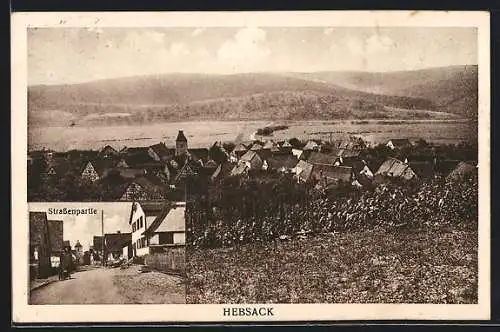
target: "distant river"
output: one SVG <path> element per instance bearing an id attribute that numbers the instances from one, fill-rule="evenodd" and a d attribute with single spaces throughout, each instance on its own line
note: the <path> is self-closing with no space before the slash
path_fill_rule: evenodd
<path id="1" fill-rule="evenodd" d="M 258 129 L 269 125 L 269 121 L 205 121 L 201 122 L 185 122 L 146 124 L 133 126 L 105 126 L 83 127 L 78 126 L 68 127 L 29 127 L 28 132 L 28 147 L 29 151 L 44 148 L 60 151 L 75 149 L 99 149 L 108 144 L 117 149 L 121 149 L 125 146 L 147 146 L 163 141 L 169 146 L 174 146 L 178 130 L 183 130 L 187 137 L 190 147 L 208 147 L 216 141 L 233 141 L 237 140 L 248 141 Z M 430 142 L 448 143 L 469 142 L 477 141 L 477 122 L 471 121 L 443 120 L 384 120 L 338 120 L 336 121 L 274 121 L 275 125 L 288 125 L 288 129 L 274 132 L 273 136 L 262 138 L 278 140 L 295 137 L 303 139 L 307 138 L 338 139 L 351 135 L 359 135 L 372 143 L 383 142 L 391 138 L 408 138 L 414 140 L 422 138 Z"/>

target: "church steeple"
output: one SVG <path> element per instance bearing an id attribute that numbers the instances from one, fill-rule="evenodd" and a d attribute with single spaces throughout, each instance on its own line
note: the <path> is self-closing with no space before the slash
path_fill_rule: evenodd
<path id="1" fill-rule="evenodd" d="M 187 142 L 187 138 L 185 136 L 183 132 L 183 130 L 179 130 L 177 138 L 176 137 L 176 142 Z"/>
<path id="2" fill-rule="evenodd" d="M 183 130 L 179 130 L 178 135 L 176 139 L 176 156 L 182 156 L 187 154 L 188 147 L 187 140 L 183 132 Z"/>
<path id="3" fill-rule="evenodd" d="M 78 252 L 81 252 L 82 250 L 82 246 L 79 241 L 78 239 L 77 241 L 74 247 L 76 248 L 74 249 Z"/>

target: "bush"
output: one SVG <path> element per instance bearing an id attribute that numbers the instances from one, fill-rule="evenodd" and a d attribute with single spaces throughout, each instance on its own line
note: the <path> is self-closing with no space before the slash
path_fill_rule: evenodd
<path id="1" fill-rule="evenodd" d="M 467 228 L 476 227 L 478 208 L 477 196 L 478 192 L 477 175 L 456 183 L 447 183 L 437 178 L 425 183 L 398 183 L 380 184 L 374 191 L 341 190 L 327 195 L 301 186 L 285 178 L 268 182 L 248 181 L 237 187 L 228 186 L 222 189 L 222 199 L 215 205 L 205 202 L 195 202 L 187 208 L 188 239 L 189 244 L 196 247 L 226 247 L 246 243 L 271 241 L 281 236 L 292 236 L 302 233 L 320 233 L 344 230 L 361 230 L 375 227 L 419 229 L 448 224 L 452 224 Z"/>

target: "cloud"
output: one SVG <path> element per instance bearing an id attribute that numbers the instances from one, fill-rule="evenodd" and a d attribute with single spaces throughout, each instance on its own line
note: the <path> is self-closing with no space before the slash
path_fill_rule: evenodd
<path id="1" fill-rule="evenodd" d="M 330 46 L 330 52 L 336 59 L 336 63 L 342 63 L 344 69 L 378 71 L 390 70 L 394 65 L 394 59 L 391 60 L 391 52 L 395 51 L 397 45 L 389 36 L 377 34 L 363 37 L 359 36 L 348 35 L 342 38 L 334 40 Z"/>
<path id="2" fill-rule="evenodd" d="M 365 43 L 361 40 L 357 38 L 351 38 L 353 39 L 348 39 L 347 44 L 347 48 L 349 52 L 353 55 L 366 55 L 366 50 Z"/>
<path id="3" fill-rule="evenodd" d="M 79 215 L 78 217 L 72 215 L 68 216 L 65 216 L 64 221 L 63 229 L 64 234 L 63 235 L 64 240 L 69 240 L 71 245 L 74 246 L 77 240 L 83 245 L 84 249 L 88 249 L 88 245 L 91 240 L 93 235 L 97 235 L 101 233 L 100 228 L 100 217 L 93 215 Z"/>
<path id="4" fill-rule="evenodd" d="M 88 27 L 85 29 L 89 32 L 94 32 L 98 34 L 103 34 L 104 32 L 104 30 L 102 28 L 98 27 Z"/>
<path id="5" fill-rule="evenodd" d="M 325 28 L 324 31 L 323 31 L 326 36 L 327 36 L 331 35 L 334 31 L 334 29 L 332 28 Z"/>
<path id="6" fill-rule="evenodd" d="M 129 229 L 127 220 L 122 216 L 118 215 L 115 214 L 114 216 L 108 217 L 105 218 L 104 222 L 105 228 L 104 226 L 105 233 L 115 233 L 118 231 L 125 233 L 126 232 L 130 232 L 130 229 Z"/>
<path id="7" fill-rule="evenodd" d="M 139 32 L 137 31 L 133 31 L 128 33 L 124 40 L 124 45 L 127 47 L 137 51 L 157 50 L 160 47 L 164 47 L 165 43 L 165 34 L 160 32 L 152 31 L 143 31 Z"/>
<path id="8" fill-rule="evenodd" d="M 235 65 L 246 65 L 253 62 L 257 62 L 269 56 L 271 52 L 265 44 L 267 36 L 265 31 L 259 28 L 242 28 L 236 32 L 236 34 L 230 39 L 224 42 L 217 51 L 217 58 L 222 61 L 228 61 Z"/>
<path id="9" fill-rule="evenodd" d="M 207 28 L 203 28 L 202 27 L 194 29 L 191 35 L 194 37 L 201 35 L 206 29 Z"/>
<path id="10" fill-rule="evenodd" d="M 170 54 L 174 57 L 181 57 L 189 55 L 191 53 L 187 46 L 184 43 L 180 42 L 175 42 L 173 43 L 172 43 L 169 49 Z"/>
<path id="11" fill-rule="evenodd" d="M 374 34 L 366 40 L 366 48 L 368 53 L 371 54 L 377 54 L 386 53 L 388 52 L 395 47 L 395 43 L 394 42 L 390 37 L 377 34 Z"/>
<path id="12" fill-rule="evenodd" d="M 396 45 L 393 40 L 389 37 L 381 35 L 375 34 L 369 37 L 364 39 L 362 38 L 349 36 L 340 41 L 335 41 L 330 47 L 330 51 L 337 51 L 342 48 L 347 50 L 353 56 L 363 56 L 361 57 L 377 56 L 389 53 L 392 50 L 396 47 Z"/>

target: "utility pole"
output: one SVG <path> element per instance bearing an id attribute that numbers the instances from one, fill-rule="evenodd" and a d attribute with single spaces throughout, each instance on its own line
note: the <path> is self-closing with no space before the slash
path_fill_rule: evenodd
<path id="1" fill-rule="evenodd" d="M 104 234 L 104 223 L 103 214 L 103 210 L 101 210 L 101 225 L 102 243 L 102 253 L 101 260 L 103 267 L 104 265 L 104 256 L 105 252 L 104 247 L 105 243 Z"/>

